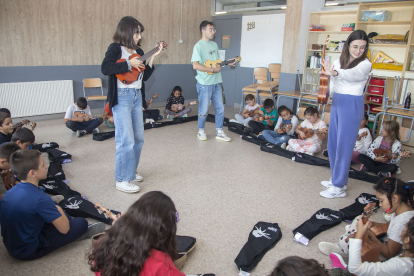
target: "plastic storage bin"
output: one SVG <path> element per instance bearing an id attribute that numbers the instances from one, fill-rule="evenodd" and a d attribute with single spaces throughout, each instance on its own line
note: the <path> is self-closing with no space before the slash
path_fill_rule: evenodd
<path id="1" fill-rule="evenodd" d="M 384 88 L 382 87 L 369 86 L 369 88 L 368 93 L 370 94 L 383 95 L 384 93 Z"/>
<path id="2" fill-rule="evenodd" d="M 372 78 L 371 77 L 370 84 L 374 85 L 383 86 L 385 85 L 385 81 L 384 79 Z"/>
<path id="3" fill-rule="evenodd" d="M 380 104 L 382 104 L 382 99 L 383 101 L 382 97 L 371 96 L 367 96 L 367 100 L 370 101 Z"/>
<path id="4" fill-rule="evenodd" d="M 391 21 L 391 12 L 384 10 L 365 10 L 367 11 L 362 11 L 362 16 L 361 21 Z"/>

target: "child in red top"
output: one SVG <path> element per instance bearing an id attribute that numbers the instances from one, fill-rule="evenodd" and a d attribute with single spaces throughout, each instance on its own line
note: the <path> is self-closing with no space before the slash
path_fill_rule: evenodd
<path id="1" fill-rule="evenodd" d="M 105 107 L 103 115 L 103 117 L 105 121 L 107 126 L 111 128 L 114 128 L 114 120 L 112 111 L 109 107 L 109 102 L 108 102 Z"/>
<path id="2" fill-rule="evenodd" d="M 177 276 L 185 276 L 185 274 L 179 271 L 174 265 L 173 260 L 178 257 L 176 242 L 176 234 L 178 215 L 175 206 L 170 197 L 159 191 L 153 191 L 145 194 L 129 208 L 127 212 L 118 219 L 98 243 L 96 243 L 89 257 L 89 262 L 91 269 L 97 276 L 114 275 L 131 275 L 150 276 L 154 275 Z"/>

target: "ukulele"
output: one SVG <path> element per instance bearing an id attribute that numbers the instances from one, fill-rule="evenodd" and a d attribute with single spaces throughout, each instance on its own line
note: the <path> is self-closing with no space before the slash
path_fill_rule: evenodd
<path id="1" fill-rule="evenodd" d="M 180 110 L 183 110 L 184 109 L 186 105 L 178 104 L 174 104 L 170 106 L 172 107 L 170 108 L 176 108 Z M 190 106 L 193 105 L 197 104 L 197 101 L 194 101 L 189 103 Z"/>
<path id="2" fill-rule="evenodd" d="M 254 110 L 250 110 L 252 111 L 249 111 L 245 113 L 243 114 L 245 114 L 249 117 L 254 117 L 255 115 Z"/>
<path id="3" fill-rule="evenodd" d="M 330 100 L 330 84 L 329 86 L 330 80 L 330 76 L 322 74 L 320 76 L 319 83 L 318 102 L 318 104 L 329 104 Z M 328 41 L 330 36 L 328 35 L 325 42 L 323 50 L 322 58 L 324 61 L 325 57 L 325 52 Z M 322 66 L 320 71 L 324 72 L 325 70 L 326 69 Z"/>
<path id="4" fill-rule="evenodd" d="M 378 157 L 384 157 L 388 159 L 389 160 L 393 159 L 392 158 L 393 152 L 392 154 L 391 150 L 387 150 L 379 149 L 379 148 L 374 150 L 374 154 Z M 400 153 L 395 153 L 395 155 L 400 156 L 406 158 L 407 158 L 411 157 L 412 153 L 411 152 L 407 150 L 408 151 L 403 151 Z"/>
<path id="5" fill-rule="evenodd" d="M 360 139 L 367 136 L 368 134 L 368 132 L 366 131 L 358 135 L 357 140 L 359 138 Z"/>
<path id="6" fill-rule="evenodd" d="M 146 102 L 147 106 L 147 109 L 149 107 L 153 100 L 157 98 L 159 96 L 157 93 L 155 94 L 150 98 L 148 102 Z"/>
<path id="7" fill-rule="evenodd" d="M 101 213 L 105 213 L 110 219 L 115 220 L 118 218 L 111 212 L 105 208 L 100 205 L 101 204 L 96 203 L 95 206 L 98 210 Z"/>
<path id="8" fill-rule="evenodd" d="M 241 57 L 239 56 L 235 57 L 235 58 L 223 61 L 219 59 L 218 59 L 215 61 L 208 60 L 204 62 L 204 66 L 211 68 L 214 68 L 218 66 L 224 66 L 230 64 L 228 63 L 239 62 L 241 61 Z M 211 75 L 214 73 L 210 72 L 208 72 L 206 73 Z"/>
<path id="9" fill-rule="evenodd" d="M 310 138 L 314 135 L 316 130 L 308 128 L 300 128 L 299 130 L 303 131 L 305 133 L 305 137 L 304 138 L 300 135 L 298 135 L 299 139 L 304 140 L 308 138 Z M 323 133 L 327 133 L 328 131 L 328 129 L 326 128 L 322 129 L 319 129 L 319 132 L 323 134 Z"/>
<path id="10" fill-rule="evenodd" d="M 16 183 L 16 179 L 12 173 L 8 170 L 1 172 L 1 176 L 3 180 L 3 182 L 5 186 L 6 190 L 10 190 Z"/>
<path id="11" fill-rule="evenodd" d="M 266 116 L 262 115 L 258 115 L 261 116 L 253 119 L 255 121 L 262 121 L 270 119 L 276 117 L 274 115 L 266 119 Z"/>
<path id="12" fill-rule="evenodd" d="M 82 121 L 88 121 L 90 120 L 89 115 L 89 114 L 83 111 L 75 111 L 73 115 L 73 119 L 76 119 L 77 120 L 81 118 L 84 120 Z"/>
<path id="13" fill-rule="evenodd" d="M 132 83 L 137 80 L 140 73 L 141 73 L 146 69 L 138 69 L 132 66 L 131 71 L 119 74 L 116 74 L 116 76 L 122 83 L 127 84 L 127 85 Z M 139 60 L 144 61 L 150 57 L 159 50 L 159 45 L 162 44 L 163 46 L 163 50 L 168 46 L 165 41 L 160 41 L 162 42 L 158 43 L 156 47 L 147 53 L 142 56 L 138 54 L 133 54 L 129 57 L 129 61 L 130 60 L 135 57 L 138 57 Z M 124 62 L 127 60 L 125 59 L 121 59 L 117 60 L 117 63 Z"/>
<path id="14" fill-rule="evenodd" d="M 293 124 L 286 124 L 282 123 L 280 126 L 280 130 L 282 130 L 285 134 L 287 131 L 287 127 L 291 126 L 290 127 L 291 129 L 292 125 Z"/>
<path id="15" fill-rule="evenodd" d="M 31 122 L 27 119 L 23 120 L 22 121 L 15 124 L 14 124 L 13 128 L 14 130 L 30 123 Z"/>

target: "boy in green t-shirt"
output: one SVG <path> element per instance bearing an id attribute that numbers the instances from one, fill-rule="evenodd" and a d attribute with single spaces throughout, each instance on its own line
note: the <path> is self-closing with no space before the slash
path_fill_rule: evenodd
<path id="1" fill-rule="evenodd" d="M 278 115 L 274 107 L 274 103 L 272 99 L 266 99 L 263 104 L 263 107 L 259 109 L 255 110 L 255 114 L 257 114 L 263 118 L 263 120 L 255 121 L 251 120 L 248 124 L 251 129 L 252 127 L 253 133 L 258 134 L 264 130 L 273 130 L 274 128 L 275 123 L 278 119 Z"/>
<path id="2" fill-rule="evenodd" d="M 204 130 L 210 99 L 212 101 L 215 111 L 216 139 L 227 141 L 232 141 L 223 131 L 224 111 L 224 107 L 222 95 L 222 88 L 221 67 L 219 66 L 213 68 L 204 66 L 206 60 L 216 61 L 219 57 L 218 47 L 216 43 L 212 40 L 216 31 L 213 22 L 203 21 L 200 25 L 200 31 L 203 37 L 194 45 L 191 61 L 193 65 L 193 69 L 197 70 L 197 74 L 196 78 L 197 82 L 197 89 L 199 102 L 198 119 L 198 132 L 197 137 L 201 140 L 206 141 L 207 137 Z"/>

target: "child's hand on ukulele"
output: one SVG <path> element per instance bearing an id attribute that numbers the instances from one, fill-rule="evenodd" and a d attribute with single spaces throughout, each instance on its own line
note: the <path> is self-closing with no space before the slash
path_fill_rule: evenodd
<path id="1" fill-rule="evenodd" d="M 306 138 L 306 135 L 303 131 L 299 130 L 298 133 L 302 138 Z"/>
<path id="2" fill-rule="evenodd" d="M 144 66 L 143 61 L 139 60 L 140 59 L 137 56 L 133 57 L 133 58 L 129 60 L 132 68 L 133 66 L 134 68 L 144 70 L 145 68 L 145 64 Z"/>
<path id="3" fill-rule="evenodd" d="M 242 115 L 246 120 L 249 116 L 249 113 L 246 113 L 242 114 Z"/>
<path id="4" fill-rule="evenodd" d="M 384 163 L 385 162 L 388 160 L 387 158 L 382 156 L 379 156 L 374 159 L 375 161 Z"/>
<path id="5" fill-rule="evenodd" d="M 357 239 L 362 239 L 364 235 L 368 230 L 370 227 L 371 229 L 372 223 L 369 219 L 365 225 L 362 220 L 363 216 L 364 215 L 361 215 L 358 220 L 357 223 L 357 231 L 355 237 Z"/>
<path id="6" fill-rule="evenodd" d="M 397 155 L 393 153 L 392 155 L 392 159 L 395 159 L 399 157 Z"/>
<path id="7" fill-rule="evenodd" d="M 276 133 L 280 134 L 284 134 L 284 131 L 280 129 L 278 129 L 277 128 Z M 286 130 L 286 132 L 288 132 L 287 128 L 285 128 Z"/>

